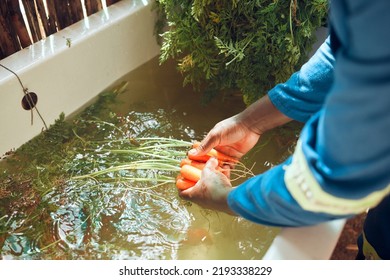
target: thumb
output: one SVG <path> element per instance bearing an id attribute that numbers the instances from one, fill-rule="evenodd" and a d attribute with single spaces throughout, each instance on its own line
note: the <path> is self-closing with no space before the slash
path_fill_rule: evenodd
<path id="1" fill-rule="evenodd" d="M 206 162 L 206 164 L 203 170 L 201 172 L 206 174 L 210 172 L 215 173 L 217 170 L 218 164 L 218 160 L 216 158 L 212 157 Z"/>
<path id="2" fill-rule="evenodd" d="M 197 142 L 193 144 L 193 147 L 188 153 L 195 156 L 201 156 L 205 155 L 217 145 L 217 141 L 215 141 L 215 137 L 211 137 L 210 134 L 206 136 L 206 138 L 201 142 Z"/>
<path id="3" fill-rule="evenodd" d="M 206 146 L 201 143 L 196 143 L 192 146 L 194 147 L 188 151 L 189 156 L 190 155 L 197 156 L 201 156 L 205 155 L 210 151 L 212 147 L 211 148 L 207 148 Z"/>

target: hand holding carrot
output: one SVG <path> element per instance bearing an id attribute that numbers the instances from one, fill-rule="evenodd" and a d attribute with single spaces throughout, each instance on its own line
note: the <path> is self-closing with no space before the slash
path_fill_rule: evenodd
<path id="1" fill-rule="evenodd" d="M 291 121 L 291 119 L 279 111 L 273 104 L 267 94 L 246 108 L 245 110 L 234 116 L 226 119 L 216 124 L 210 131 L 200 145 L 200 146 L 190 151 L 189 155 L 201 156 L 206 154 L 213 148 L 225 154 L 239 159 L 251 149 L 252 149 L 263 133 L 273 128 Z"/>
<path id="2" fill-rule="evenodd" d="M 260 135 L 249 129 L 241 119 L 239 114 L 230 118 L 224 120 L 216 124 L 212 130 L 207 135 L 203 141 L 196 147 L 190 150 L 188 154 L 190 158 L 193 157 L 200 157 L 208 154 L 213 149 L 214 149 L 232 158 L 239 159 L 251 149 L 252 149 L 259 139 Z"/>
<path id="3" fill-rule="evenodd" d="M 218 170 L 219 161 L 214 157 L 218 157 L 214 152 L 222 153 L 231 158 L 238 160 L 256 145 L 260 137 L 265 131 L 289 122 L 291 119 L 280 112 L 272 103 L 268 96 L 267 95 L 252 104 L 239 114 L 224 120 L 216 124 L 206 136 L 199 145 L 195 147 L 188 152 L 189 159 L 207 162 L 200 174 L 200 179 L 196 182 L 188 183 L 181 188 L 177 184 L 179 191 L 179 195 L 183 198 L 194 202 L 203 207 L 223 211 L 227 213 L 234 214 L 228 206 L 227 201 L 228 195 L 232 189 L 229 177 L 224 175 L 224 173 Z M 231 164 L 220 166 L 222 167 L 237 167 L 235 160 L 228 160 Z"/>
<path id="4" fill-rule="evenodd" d="M 202 170 L 204 169 L 208 160 L 212 157 L 216 157 L 218 165 L 217 165 L 216 171 L 223 173 L 228 179 L 230 177 L 230 173 L 228 167 L 227 169 L 228 164 L 234 164 L 238 162 L 238 160 L 234 158 L 228 156 L 213 149 L 207 154 L 199 157 L 195 156 L 193 157 L 189 156 L 189 157 L 182 160 L 180 164 L 180 174 L 176 180 L 176 185 L 179 190 L 184 190 L 194 186 L 200 179 Z M 192 147 L 197 147 L 200 143 L 196 141 Z M 225 166 L 225 168 L 222 167 Z"/>
<path id="5" fill-rule="evenodd" d="M 232 188 L 229 178 L 220 171 L 219 170 L 219 164 L 217 158 L 211 157 L 207 162 L 200 175 L 200 178 L 195 185 L 184 190 L 179 190 L 179 195 L 184 199 L 189 200 L 205 208 L 222 211 L 230 214 L 234 214 L 230 209 L 227 204 L 227 197 Z"/>
<path id="6" fill-rule="evenodd" d="M 183 199 L 189 200 L 203 207 L 216 210 L 222 211 L 230 214 L 234 214 L 227 205 L 227 197 L 232 188 L 229 178 L 229 168 L 235 166 L 241 157 L 249 151 L 258 141 L 260 135 L 248 128 L 239 114 L 216 124 L 201 143 L 195 143 L 192 149 L 188 153 L 188 161 L 195 161 L 199 167 L 199 162 L 207 162 L 203 169 L 187 164 L 181 167 L 181 177 L 176 182 L 179 194 Z M 226 168 L 225 171 L 220 168 Z"/>

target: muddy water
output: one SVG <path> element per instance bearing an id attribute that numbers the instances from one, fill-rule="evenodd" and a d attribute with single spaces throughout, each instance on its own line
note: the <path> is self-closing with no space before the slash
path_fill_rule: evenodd
<path id="1" fill-rule="evenodd" d="M 0 232 L 1 257 L 5 259 L 261 259 L 280 229 L 254 224 L 243 219 L 204 209 L 180 199 L 173 184 L 151 189 L 145 188 L 145 183 L 133 184 L 130 189 L 124 182 L 98 184 L 91 179 L 81 183 L 70 181 L 61 181 L 57 187 L 51 187 L 41 193 L 39 200 L 42 205 L 33 209 L 8 213 L 0 213 Z M 170 63 L 158 67 L 158 60 L 154 59 L 143 66 L 115 82 L 110 88 L 114 88 L 123 81 L 128 82 L 127 90 L 118 96 L 119 102 L 111 109 L 121 120 L 119 130 L 134 138 L 148 136 L 169 137 L 191 141 L 202 139 L 215 123 L 240 111 L 245 107 L 239 96 L 232 95 L 217 99 L 207 105 L 201 105 L 199 94 L 194 92 L 191 87 L 182 87 L 182 77 L 176 72 L 174 64 Z M 260 173 L 285 159 L 290 154 L 296 138 L 296 126 L 288 126 L 263 136 L 260 142 L 244 160 L 246 166 L 253 166 L 254 173 Z M 105 164 L 105 156 L 89 153 L 84 150 L 75 154 L 64 169 L 82 173 L 81 163 L 93 160 L 94 167 Z M 108 131 L 105 135 L 108 147 L 118 134 L 112 126 L 107 125 L 96 128 Z"/>

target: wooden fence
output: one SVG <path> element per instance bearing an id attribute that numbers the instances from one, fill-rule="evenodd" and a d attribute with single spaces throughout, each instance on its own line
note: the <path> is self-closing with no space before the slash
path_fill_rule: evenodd
<path id="1" fill-rule="evenodd" d="M 83 7 L 82 3 L 84 3 L 85 11 L 87 16 L 97 12 L 103 8 L 102 0 L 9 0 L 0 0 L 0 59 L 8 56 L 66 27 L 83 19 L 84 18 Z M 107 6 L 121 0 L 105 0 Z M 23 7 L 25 12 L 25 17 L 23 17 Z"/>

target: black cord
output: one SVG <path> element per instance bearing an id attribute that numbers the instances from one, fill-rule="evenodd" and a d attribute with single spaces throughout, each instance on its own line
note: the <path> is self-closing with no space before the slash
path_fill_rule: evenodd
<path id="1" fill-rule="evenodd" d="M 1 64 L 0 65 L 2 67 L 16 76 L 23 90 L 23 92 L 29 105 L 31 109 L 31 125 L 33 125 L 33 114 L 32 109 L 35 109 L 38 115 L 42 121 L 47 131 L 48 128 L 44 119 L 40 113 L 36 105 L 37 104 L 34 104 L 33 100 L 32 100 L 27 88 L 25 88 L 20 78 L 14 71 L 7 67 Z"/>
<path id="2" fill-rule="evenodd" d="M 20 84 L 23 89 L 23 90 L 26 95 L 27 89 L 28 88 L 25 88 L 21 80 L 17 74 L 12 70 L 9 68 L 1 64 L 0 65 L 2 67 L 16 76 Z"/>

